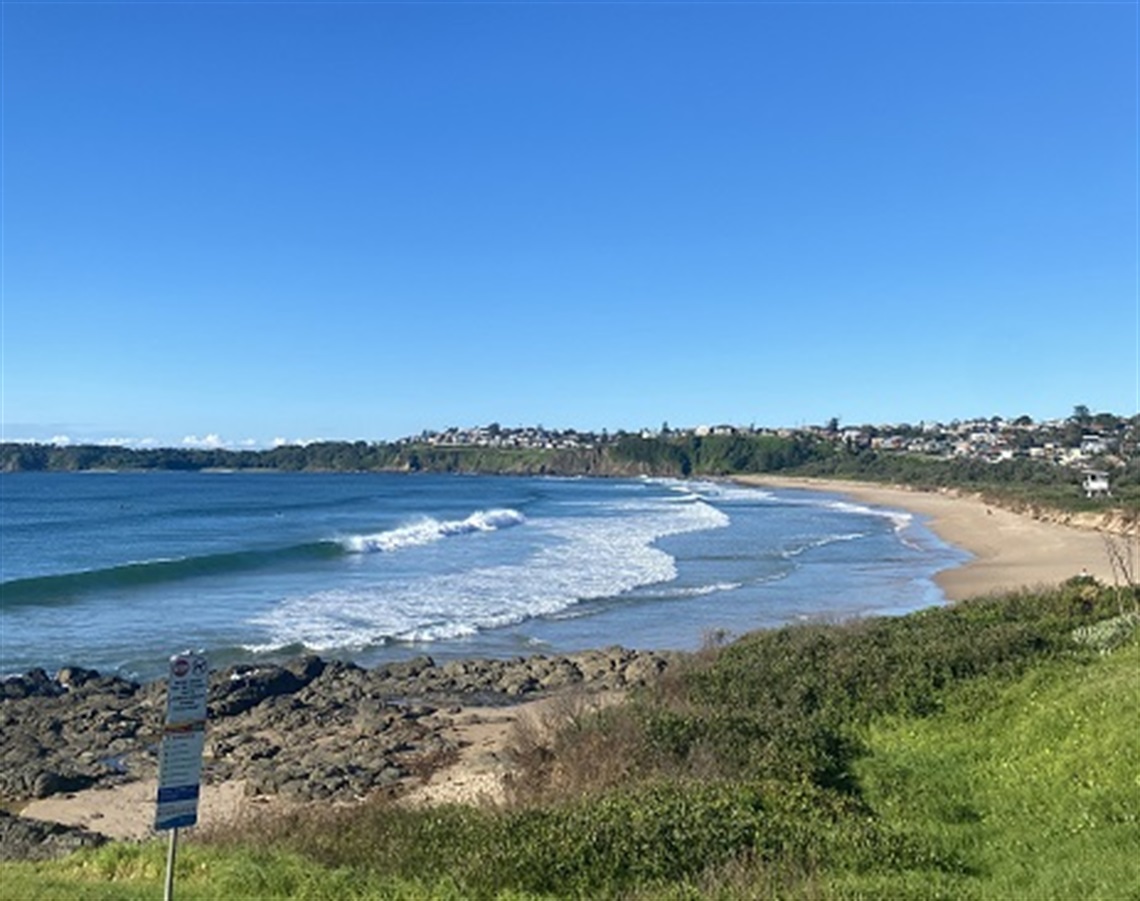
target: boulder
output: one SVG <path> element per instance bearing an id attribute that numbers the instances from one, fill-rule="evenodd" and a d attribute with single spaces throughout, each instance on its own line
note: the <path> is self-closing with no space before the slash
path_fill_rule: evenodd
<path id="1" fill-rule="evenodd" d="M 18 816 L 0 809 L 0 861 L 23 860 L 42 860 L 64 856 L 81 848 L 96 847 L 108 841 L 106 836 L 85 829 Z"/>

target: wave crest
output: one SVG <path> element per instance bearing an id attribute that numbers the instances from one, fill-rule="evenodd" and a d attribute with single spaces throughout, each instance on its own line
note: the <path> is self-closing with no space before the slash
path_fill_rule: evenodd
<path id="1" fill-rule="evenodd" d="M 425 545 L 451 536 L 482 532 L 491 532 L 519 525 L 525 522 L 524 514 L 512 509 L 494 509 L 483 511 L 477 511 L 462 520 L 438 520 L 428 517 L 397 528 L 369 535 L 354 535 L 341 539 L 340 543 L 348 552 L 355 553 L 392 552 L 404 548 Z"/>

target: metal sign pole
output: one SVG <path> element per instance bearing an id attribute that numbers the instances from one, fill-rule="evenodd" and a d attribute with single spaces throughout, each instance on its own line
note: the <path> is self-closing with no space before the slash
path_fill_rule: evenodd
<path id="1" fill-rule="evenodd" d="M 164 890 L 164 901 L 173 901 L 174 868 L 175 863 L 178 833 L 179 829 L 175 827 L 170 830 L 167 854 Z"/>

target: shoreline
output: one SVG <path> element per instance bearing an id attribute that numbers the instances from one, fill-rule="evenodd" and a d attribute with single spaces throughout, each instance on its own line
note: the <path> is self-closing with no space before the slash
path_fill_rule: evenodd
<path id="1" fill-rule="evenodd" d="M 669 665 L 656 652 L 626 652 L 616 648 L 553 658 L 538 656 L 510 664 L 512 669 L 493 676 L 474 672 L 471 661 L 393 663 L 372 670 L 330 661 L 299 675 L 304 684 L 278 685 L 287 672 L 280 666 L 238 665 L 216 675 L 214 701 L 237 707 L 231 716 L 213 722 L 208 769 L 203 781 L 202 816 L 205 824 L 233 821 L 268 809 L 319 800 L 294 798 L 266 777 L 267 772 L 294 768 L 296 779 L 312 780 L 315 757 L 291 761 L 295 747 L 335 741 L 330 765 L 355 759 L 354 744 L 365 742 L 372 757 L 387 758 L 389 772 L 403 771 L 393 782 L 382 772 L 358 793 L 340 789 L 320 803 L 348 803 L 374 791 L 401 790 L 407 804 L 502 802 L 510 733 L 521 720 L 541 723 L 544 714 L 568 690 L 602 704 Z M 736 476 L 731 480 L 752 487 L 829 493 L 868 505 L 910 512 L 944 542 L 974 555 L 968 562 L 937 573 L 933 579 L 950 602 L 987 594 L 1055 585 L 1083 572 L 1110 586 L 1115 581 L 1105 542 L 1128 540 L 1102 532 L 1037 520 L 952 491 L 925 491 L 866 482 L 783 476 Z M 152 760 L 144 758 L 135 780 L 93 779 L 88 787 L 48 791 L 39 797 L 23 797 L 16 804 L 22 816 L 91 829 L 121 840 L 150 838 L 155 786 Z M 158 688 L 135 685 L 133 701 L 97 701 L 101 715 L 140 720 L 122 735 L 123 755 L 140 753 L 157 726 Z M 53 777 L 64 761 L 91 757 L 90 748 L 58 748 L 62 758 L 37 764 Z M 304 733 L 310 716 L 336 719 L 302 742 L 287 742 L 286 736 Z M 479 702 L 486 691 L 511 702 L 503 707 Z M 114 678 L 103 689 L 118 697 Z M 267 768 L 258 769 L 261 756 L 275 761 Z M 487 668 L 507 666 L 506 662 L 482 661 Z"/>
<path id="2" fill-rule="evenodd" d="M 1099 531 L 1044 521 L 988 504 L 976 497 L 955 492 L 925 491 L 894 485 L 834 479 L 761 475 L 732 477 L 747 486 L 834 493 L 869 505 L 900 509 L 915 515 L 941 540 L 972 555 L 964 564 L 937 573 L 933 579 L 951 602 L 978 596 L 1058 584 L 1083 573 L 1111 586 L 1117 578 L 1110 561 L 1107 542 L 1116 540 L 1126 553 L 1128 539 Z"/>

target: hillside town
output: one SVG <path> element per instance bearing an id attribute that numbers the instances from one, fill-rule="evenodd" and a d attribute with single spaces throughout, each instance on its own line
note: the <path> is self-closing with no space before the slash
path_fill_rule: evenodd
<path id="1" fill-rule="evenodd" d="M 1079 406 L 1069 418 L 1035 421 L 1026 415 L 1013 419 L 998 417 L 921 423 L 847 426 L 834 419 L 824 425 L 777 428 L 720 424 L 671 429 L 668 424 L 634 433 L 548 429 L 542 426 L 505 427 L 495 422 L 487 426 L 429 431 L 400 439 L 396 443 L 451 447 L 483 447 L 551 450 L 593 448 L 632 435 L 647 439 L 745 435 L 771 435 L 783 438 L 804 437 L 836 443 L 853 450 L 872 450 L 947 459 L 972 459 L 994 463 L 1007 460 L 1031 459 L 1068 467 L 1110 469 L 1122 466 L 1134 455 L 1138 417 L 1126 418 L 1104 413 L 1093 414 Z"/>

